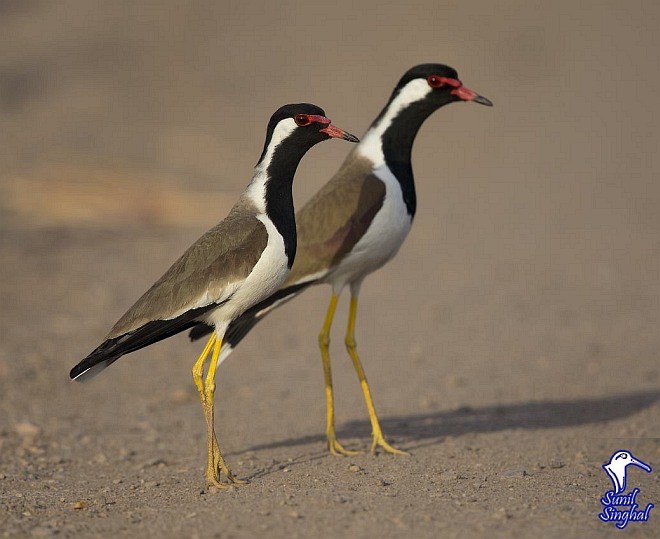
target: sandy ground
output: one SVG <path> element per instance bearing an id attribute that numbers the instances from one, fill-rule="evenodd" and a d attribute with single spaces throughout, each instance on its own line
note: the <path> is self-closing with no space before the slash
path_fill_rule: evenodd
<path id="1" fill-rule="evenodd" d="M 660 504 L 660 138 L 658 2 L 501 2 L 311 3 L 135 2 L 3 0 L 0 9 L 0 537 L 313 537 L 659 537 L 660 511 L 621 532 L 598 520 L 600 498 L 611 486 L 601 466 L 616 449 L 625 448 L 655 467 L 652 473 L 631 469 L 629 483 L 640 488 L 639 502 Z M 304 100 L 321 104 L 336 124 L 361 135 L 407 67 L 429 61 L 453 64 L 467 86 L 495 101 L 494 109 L 458 104 L 436 113 L 421 130 L 413 154 L 420 204 L 412 233 L 396 259 L 364 283 L 357 330 L 359 345 L 386 434 L 412 456 L 331 457 L 325 452 L 322 372 L 315 344 L 330 290 L 317 287 L 274 314 L 247 338 L 218 374 L 217 430 L 231 467 L 251 484 L 215 493 L 203 485 L 205 427 L 189 370 L 200 349 L 181 335 L 123 359 L 90 384 L 71 384 L 67 371 L 98 344 L 112 324 L 192 240 L 224 216 L 247 180 L 262 145 L 266 119 L 280 104 Z M 341 343 L 347 303 L 343 297 L 332 344 L 340 437 L 350 448 L 368 449 L 369 426 L 356 379 Z M 298 170 L 295 201 L 304 202 L 334 171 L 349 148 L 335 141 L 313 149 Z"/>

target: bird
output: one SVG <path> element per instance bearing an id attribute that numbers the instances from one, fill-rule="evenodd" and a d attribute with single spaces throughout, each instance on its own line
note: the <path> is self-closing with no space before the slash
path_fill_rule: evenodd
<path id="1" fill-rule="evenodd" d="M 124 355 L 172 336 L 202 322 L 213 328 L 213 334 L 192 368 L 193 379 L 199 394 L 207 426 L 207 456 L 206 481 L 211 486 L 224 488 L 233 483 L 244 483 L 232 474 L 221 453 L 214 428 L 214 406 L 215 374 L 224 334 L 230 323 L 248 309 L 277 290 L 286 277 L 294 261 L 297 243 L 292 184 L 298 164 L 309 149 L 320 142 L 334 137 L 357 143 L 358 138 L 332 124 L 321 107 L 307 103 L 283 105 L 272 116 L 268 124 L 264 146 L 251 180 L 226 218 L 199 238 L 184 253 L 137 301 L 117 322 L 101 344 L 70 371 L 70 378 L 81 381 L 92 377 Z M 204 379 L 204 366 L 210 353 L 212 357 Z M 221 480 L 221 471 L 229 482 Z"/>
<path id="2" fill-rule="evenodd" d="M 366 376 L 357 351 L 355 331 L 359 292 L 365 277 L 385 264 L 395 256 L 410 230 L 416 210 L 416 194 L 411 158 L 413 143 L 422 124 L 436 110 L 451 103 L 464 101 L 493 106 L 491 101 L 464 86 L 454 68 L 441 64 L 422 64 L 411 68 L 401 77 L 384 107 L 367 130 L 360 143 L 354 147 L 334 176 L 297 212 L 298 242 L 298 256 L 287 279 L 278 291 L 248 310 L 229 325 L 219 358 L 222 362 L 252 328 L 272 310 L 295 297 L 313 285 L 326 284 L 331 286 L 331 298 L 318 339 L 323 368 L 326 403 L 326 438 L 329 451 L 335 455 L 350 455 L 357 452 L 347 450 L 337 439 L 335 429 L 333 388 L 329 349 L 331 327 L 340 294 L 347 285 L 350 289 L 350 303 L 345 345 L 358 377 L 371 423 L 371 453 L 378 448 L 388 453 L 405 454 L 387 441 L 382 431 Z M 190 340 L 200 339 L 211 331 L 202 323 L 190 329 Z"/>
<path id="3" fill-rule="evenodd" d="M 627 476 L 627 466 L 634 465 L 650 473 L 652 469 L 649 465 L 634 457 L 630 451 L 622 450 L 614 453 L 611 457 L 609 463 L 603 465 L 602 467 L 609 477 L 613 485 L 615 494 L 619 494 L 624 492 L 626 488 Z"/>

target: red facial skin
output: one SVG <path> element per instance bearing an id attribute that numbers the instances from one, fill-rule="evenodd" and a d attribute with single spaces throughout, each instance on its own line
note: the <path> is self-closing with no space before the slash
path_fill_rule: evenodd
<path id="1" fill-rule="evenodd" d="M 297 125 L 302 127 L 310 125 L 312 123 L 318 123 L 325 126 L 327 126 L 319 130 L 322 132 L 333 138 L 340 138 L 352 142 L 359 142 L 359 139 L 353 135 L 331 124 L 331 121 L 327 117 L 319 115 L 315 115 L 299 114 L 294 117 L 294 120 Z"/>
<path id="2" fill-rule="evenodd" d="M 294 117 L 295 123 L 300 126 L 307 126 L 313 122 L 318 123 L 325 125 L 329 125 L 331 122 L 331 120 L 324 116 L 318 115 L 299 114 Z"/>
<path id="3" fill-rule="evenodd" d="M 472 90 L 465 87 L 460 80 L 435 75 L 431 75 L 427 79 L 428 84 L 433 88 L 439 88 L 443 86 L 451 86 L 453 89 L 449 92 L 464 101 L 472 101 L 492 107 L 492 103 L 487 99 L 481 96 Z"/>

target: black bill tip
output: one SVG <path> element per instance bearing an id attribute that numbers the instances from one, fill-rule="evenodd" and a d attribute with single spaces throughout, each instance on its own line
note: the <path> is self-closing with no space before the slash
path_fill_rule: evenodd
<path id="1" fill-rule="evenodd" d="M 477 95 L 476 97 L 472 99 L 473 102 L 481 104 L 487 106 L 492 107 L 493 103 L 488 99 L 480 95 Z"/>

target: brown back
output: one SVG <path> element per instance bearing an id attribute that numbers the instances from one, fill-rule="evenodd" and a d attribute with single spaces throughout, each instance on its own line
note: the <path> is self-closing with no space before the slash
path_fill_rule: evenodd
<path id="1" fill-rule="evenodd" d="M 386 192 L 384 183 L 372 174 L 373 165 L 371 161 L 352 152 L 334 177 L 296 214 L 298 241 L 296 259 L 285 285 L 304 280 L 306 276 L 314 274 L 334 266 L 347 254 L 365 233 L 375 215 L 382 206 Z"/>
<path id="2" fill-rule="evenodd" d="M 224 220 L 200 237 L 132 307 L 128 310 L 114 326 L 106 339 L 112 338 L 137 329 L 149 321 L 169 319 L 187 310 L 209 304 L 221 297 L 223 292 L 227 286 L 245 279 L 258 260 L 266 246 L 268 237 L 265 227 L 256 217 L 256 210 L 250 201 L 242 197 Z"/>

